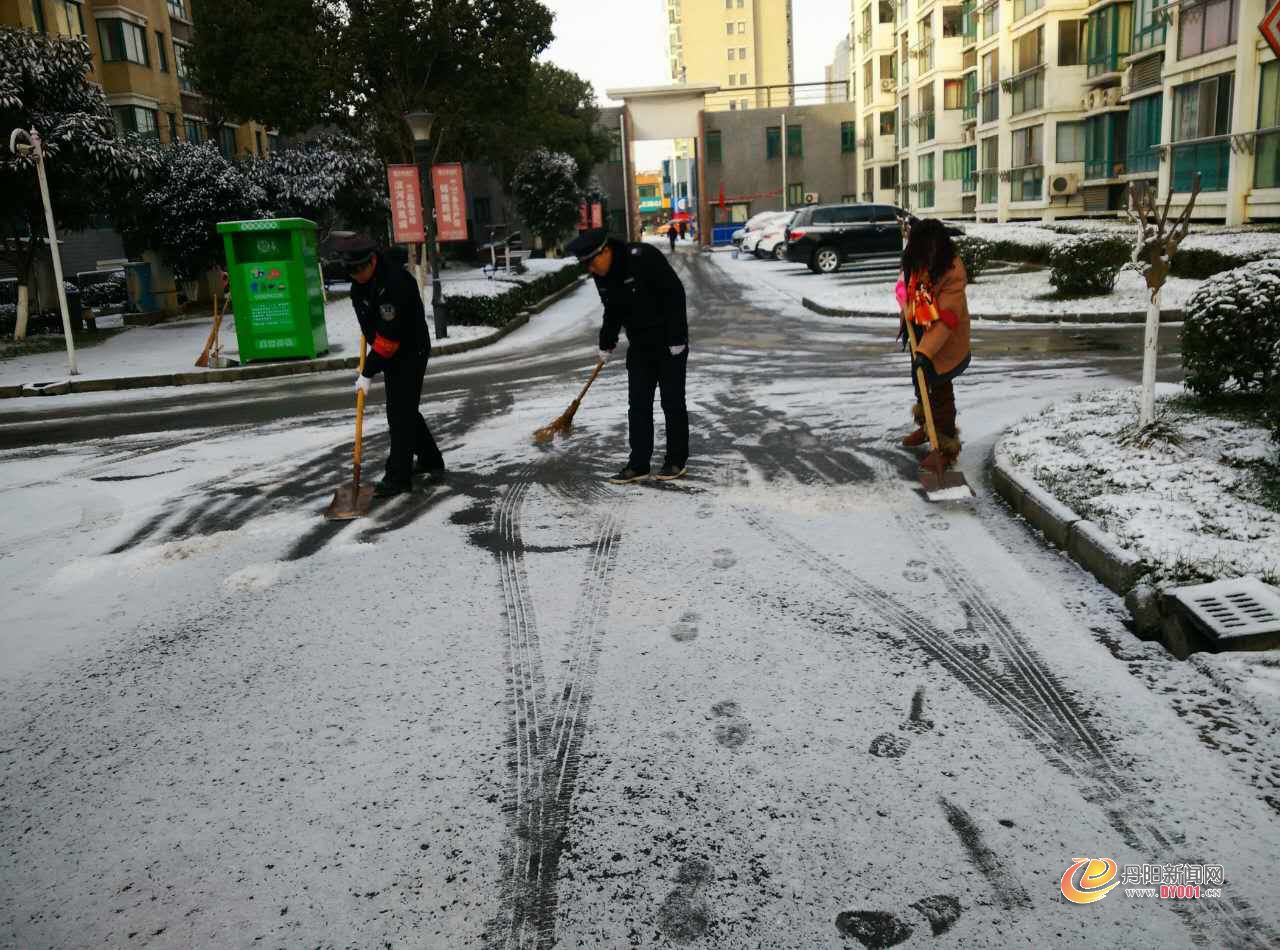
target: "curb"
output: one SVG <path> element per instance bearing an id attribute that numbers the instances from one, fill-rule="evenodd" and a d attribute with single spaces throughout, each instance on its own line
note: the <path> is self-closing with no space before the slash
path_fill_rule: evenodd
<path id="1" fill-rule="evenodd" d="M 1053 496 L 1037 482 L 1015 470 L 1004 452 L 997 446 L 993 453 L 992 481 L 997 493 L 1019 514 L 1042 533 L 1045 538 L 1064 551 L 1105 586 L 1121 597 L 1128 595 L 1137 585 L 1146 570 L 1142 559 L 1121 546 L 1094 523 L 1081 517 Z"/>
<path id="2" fill-rule="evenodd" d="M 89 380 L 64 380 L 45 383 L 21 384 L 0 386 L 0 399 L 120 391 L 144 388 L 186 386 L 259 380 L 359 368 L 359 357 L 332 357 L 286 363 L 244 366 L 220 370 L 171 373 Z M 586 278 L 582 275 L 572 283 L 537 302 L 488 335 L 463 342 L 432 346 L 432 357 L 456 355 L 477 350 L 497 342 L 529 322 L 531 317 L 542 312 L 579 287 Z"/>
<path id="3" fill-rule="evenodd" d="M 1119 323 L 1128 324 L 1146 324 L 1146 311 L 1127 311 L 1116 313 L 1082 312 L 1070 313 L 1015 315 L 1011 314 L 977 315 L 971 317 L 972 324 L 979 325 L 983 322 L 1009 322 L 1043 324 L 1058 323 L 1103 324 Z M 806 297 L 801 302 L 806 309 L 824 316 L 846 318 L 870 318 L 899 319 L 898 313 L 876 312 L 857 312 L 847 309 L 828 307 Z M 1168 309 L 1161 312 L 1161 324 L 1180 323 L 1184 321 L 1184 311 L 1180 309 Z"/>

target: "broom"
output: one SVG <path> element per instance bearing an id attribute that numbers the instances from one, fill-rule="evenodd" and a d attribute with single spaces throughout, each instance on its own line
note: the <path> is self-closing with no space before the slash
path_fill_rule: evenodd
<path id="1" fill-rule="evenodd" d="M 545 443 L 553 440 L 556 434 L 567 434 L 571 431 L 573 419 L 585 395 L 605 365 L 604 360 L 598 361 L 590 377 L 582 389 L 578 397 L 573 401 L 565 412 L 550 424 L 535 431 L 533 440 L 538 443 Z"/>

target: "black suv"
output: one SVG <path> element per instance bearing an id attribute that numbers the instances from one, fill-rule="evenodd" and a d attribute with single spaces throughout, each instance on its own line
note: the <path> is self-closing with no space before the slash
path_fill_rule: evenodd
<path id="1" fill-rule="evenodd" d="M 906 217 L 909 213 L 892 205 L 882 204 L 859 203 L 839 205 L 815 206 L 800 209 L 785 234 L 788 261 L 806 264 L 813 272 L 828 274 L 836 272 L 842 263 L 859 258 L 902 254 L 903 244 L 898 217 Z"/>

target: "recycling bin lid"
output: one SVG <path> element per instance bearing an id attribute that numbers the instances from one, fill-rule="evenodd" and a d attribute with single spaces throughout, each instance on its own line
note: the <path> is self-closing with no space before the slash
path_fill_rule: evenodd
<path id="1" fill-rule="evenodd" d="M 272 231 L 316 230 L 317 226 L 313 221 L 301 218 L 282 218 L 280 219 L 255 219 L 251 220 L 219 222 L 215 227 L 219 234 L 234 233 Z"/>

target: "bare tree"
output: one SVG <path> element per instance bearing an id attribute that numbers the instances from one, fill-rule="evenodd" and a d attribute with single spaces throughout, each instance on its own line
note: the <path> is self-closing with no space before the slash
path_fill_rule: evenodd
<path id="1" fill-rule="evenodd" d="M 1201 187 L 1200 174 L 1196 173 L 1191 195 L 1177 220 L 1168 229 L 1168 218 L 1172 200 L 1172 190 L 1167 194 L 1163 209 L 1158 209 L 1155 188 L 1148 187 L 1139 192 L 1134 182 L 1129 183 L 1126 215 L 1135 225 L 1137 230 L 1132 260 L 1145 279 L 1150 292 L 1145 332 L 1142 385 L 1140 405 L 1139 428 L 1147 427 L 1154 421 L 1154 392 L 1158 345 L 1161 291 L 1170 272 L 1172 259 L 1183 239 L 1187 236 L 1192 212 Z"/>

